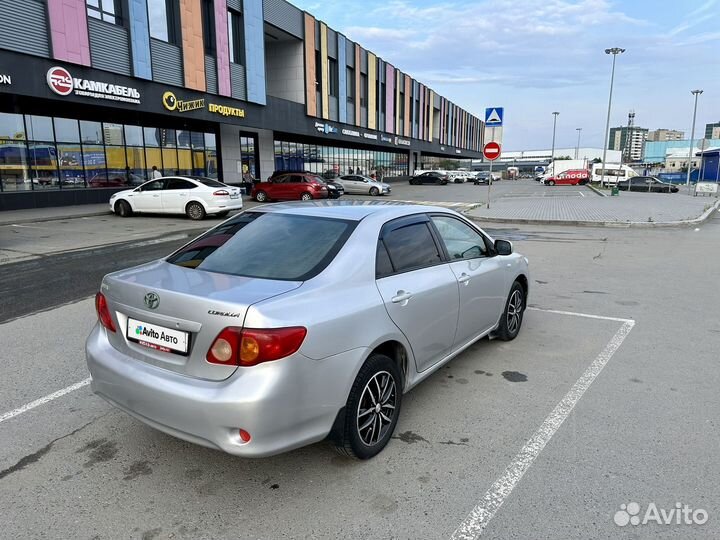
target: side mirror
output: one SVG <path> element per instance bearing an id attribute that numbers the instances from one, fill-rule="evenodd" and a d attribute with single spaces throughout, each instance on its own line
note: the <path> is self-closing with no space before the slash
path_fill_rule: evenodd
<path id="1" fill-rule="evenodd" d="M 513 251 L 512 244 L 511 242 L 504 240 L 495 240 L 494 245 L 495 251 L 497 255 L 511 255 Z"/>

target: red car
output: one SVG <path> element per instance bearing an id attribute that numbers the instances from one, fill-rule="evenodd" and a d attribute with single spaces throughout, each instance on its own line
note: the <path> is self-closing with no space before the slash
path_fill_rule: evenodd
<path id="1" fill-rule="evenodd" d="M 259 202 L 264 202 L 272 200 L 303 200 L 324 199 L 328 199 L 328 186 L 319 176 L 308 173 L 290 173 L 286 174 L 280 174 L 270 178 L 265 182 L 256 183 L 253 187 L 250 197 Z"/>
<path id="2" fill-rule="evenodd" d="M 587 184 L 590 180 L 590 176 L 588 170 L 584 169 L 571 169 L 562 172 L 555 176 L 548 177 L 543 183 L 547 185 L 582 185 Z"/>

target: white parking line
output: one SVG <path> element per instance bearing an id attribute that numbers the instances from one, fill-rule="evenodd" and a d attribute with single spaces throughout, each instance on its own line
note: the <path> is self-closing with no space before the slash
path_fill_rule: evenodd
<path id="1" fill-rule="evenodd" d="M 72 385 L 31 402 L 13 410 L 0 415 L 0 423 L 20 415 L 33 409 L 39 406 L 54 400 L 81 388 L 90 384 L 92 378 L 87 378 Z"/>
<path id="2" fill-rule="evenodd" d="M 547 444 L 560 427 L 587 390 L 621 345 L 634 326 L 635 321 L 631 320 L 562 311 L 528 308 L 538 311 L 596 319 L 624 322 L 620 328 L 601 352 L 547 417 L 542 424 L 507 467 L 502 475 L 497 479 L 479 502 L 451 536 L 451 540 L 470 540 L 478 538 L 498 510 Z"/>
<path id="3" fill-rule="evenodd" d="M 564 315 L 602 320 L 626 323 L 627 322 L 635 322 L 631 319 L 621 318 L 604 316 L 575 312 L 548 309 L 535 307 L 527 307 L 528 310 Z"/>

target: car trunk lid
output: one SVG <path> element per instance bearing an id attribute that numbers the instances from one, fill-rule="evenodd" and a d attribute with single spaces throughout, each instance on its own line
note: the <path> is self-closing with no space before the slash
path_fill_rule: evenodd
<path id="1" fill-rule="evenodd" d="M 238 367 L 213 364 L 206 362 L 206 354 L 219 333 L 227 326 L 242 327 L 247 310 L 250 305 L 290 291 L 300 286 L 302 282 L 249 278 L 182 267 L 161 260 L 112 274 L 103 281 L 102 291 L 107 300 L 110 311 L 117 325 L 117 332 L 107 334 L 112 346 L 133 358 L 186 376 L 211 380 L 223 380 L 230 376 Z"/>

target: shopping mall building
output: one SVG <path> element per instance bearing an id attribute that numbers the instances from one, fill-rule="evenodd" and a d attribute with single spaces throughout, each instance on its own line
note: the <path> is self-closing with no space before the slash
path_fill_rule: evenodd
<path id="1" fill-rule="evenodd" d="M 375 173 L 385 177 L 409 175 L 425 161 L 442 157 L 479 159 L 483 122 L 371 52 L 283 0 L 0 0 L 0 210 L 104 202 L 112 192 L 145 181 L 154 166 L 165 175 L 184 174 L 208 175 L 237 185 L 248 173 L 265 180 L 275 169 Z"/>

